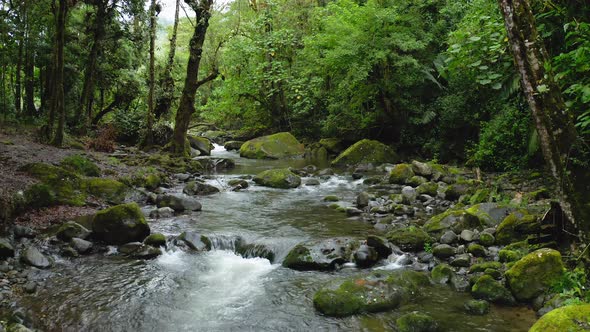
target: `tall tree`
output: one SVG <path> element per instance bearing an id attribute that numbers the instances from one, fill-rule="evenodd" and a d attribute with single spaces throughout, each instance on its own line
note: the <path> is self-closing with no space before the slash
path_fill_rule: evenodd
<path id="1" fill-rule="evenodd" d="M 143 143 L 146 146 L 153 144 L 153 133 L 154 111 L 154 101 L 155 79 L 155 45 L 156 33 L 157 17 L 156 17 L 160 10 L 156 0 L 151 0 L 150 13 L 150 36 L 149 65 L 149 87 L 148 100 L 147 125 L 146 131 Z"/>
<path id="2" fill-rule="evenodd" d="M 574 184 L 567 168 L 568 159 L 573 147 L 576 146 L 577 135 L 572 115 L 567 112 L 561 91 L 555 82 L 553 74 L 548 68 L 549 58 L 543 42 L 537 30 L 535 19 L 528 0 L 498 0 L 503 15 L 504 21 L 516 66 L 521 78 L 521 84 L 530 107 L 545 161 L 557 183 L 558 196 L 562 210 L 582 238 L 587 238 L 590 224 L 590 220 L 585 220 L 585 212 L 588 208 L 583 205 L 576 194 Z"/>
<path id="3" fill-rule="evenodd" d="M 211 7 L 214 0 L 184 0 L 196 13 L 196 21 L 193 35 L 190 41 L 189 50 L 189 57 L 185 82 L 175 120 L 174 132 L 170 146 L 170 150 L 175 154 L 184 155 L 186 146 L 185 147 L 186 135 L 191 118 L 195 111 L 195 100 L 197 89 L 202 85 L 216 78 L 218 74 L 216 70 L 208 76 L 200 80 L 198 79 L 199 73 L 199 68 L 202 56 L 204 42 L 211 15 Z"/>
<path id="4" fill-rule="evenodd" d="M 172 76 L 172 72 L 174 64 L 179 18 L 180 0 L 176 0 L 175 15 L 169 49 L 168 60 L 160 81 L 161 92 L 157 99 L 155 109 L 155 116 L 158 120 L 163 116 L 169 114 L 174 94 L 174 80 Z"/>

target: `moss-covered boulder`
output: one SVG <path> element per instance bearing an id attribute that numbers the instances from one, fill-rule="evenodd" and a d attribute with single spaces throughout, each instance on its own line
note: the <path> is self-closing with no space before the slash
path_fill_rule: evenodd
<path id="1" fill-rule="evenodd" d="M 547 332 L 551 331 L 568 332 L 574 332 L 590 331 L 590 304 L 581 304 L 579 305 L 570 305 L 558 308 L 549 312 L 540 318 L 531 328 L 528 332 Z"/>
<path id="2" fill-rule="evenodd" d="M 268 187 L 286 189 L 299 187 L 301 184 L 301 178 L 297 175 L 292 172 L 288 169 L 275 169 L 271 170 L 267 170 L 260 173 L 253 179 L 255 183 L 264 186 Z"/>
<path id="3" fill-rule="evenodd" d="M 92 226 L 93 236 L 99 240 L 109 244 L 114 244 L 118 245 L 130 242 L 143 241 L 150 233 L 150 229 L 139 207 L 136 203 L 129 203 L 115 206 L 101 211 L 97 212 L 93 219 Z"/>
<path id="4" fill-rule="evenodd" d="M 472 265 L 469 270 L 469 273 L 474 273 L 483 272 L 488 269 L 494 269 L 499 270 L 503 268 L 503 264 L 499 262 L 493 261 L 487 261 L 489 262 L 484 262 Z"/>
<path id="5" fill-rule="evenodd" d="M 417 311 L 409 313 L 403 315 L 396 320 L 396 325 L 399 332 L 436 332 L 440 330 L 439 326 L 435 319 L 430 316 L 426 314 Z"/>
<path id="6" fill-rule="evenodd" d="M 100 176 L 101 172 L 99 167 L 93 162 L 87 158 L 81 155 L 72 155 L 65 158 L 61 161 L 60 166 L 68 170 L 83 176 L 96 177 Z"/>
<path id="7" fill-rule="evenodd" d="M 474 243 L 472 243 L 468 245 L 467 252 L 471 254 L 476 257 L 485 257 L 486 255 L 486 249 L 482 245 Z"/>
<path id="8" fill-rule="evenodd" d="M 506 283 L 516 298 L 520 301 L 529 301 L 545 292 L 562 277 L 565 270 L 560 253 L 554 249 L 543 248 L 535 251 L 525 256 L 514 264 L 506 273 Z"/>
<path id="9" fill-rule="evenodd" d="M 56 237 L 64 242 L 68 242 L 75 238 L 86 239 L 90 234 L 90 230 L 83 226 L 73 221 L 68 221 L 60 226 L 56 233 Z"/>
<path id="10" fill-rule="evenodd" d="M 499 244 L 507 244 L 518 241 L 524 240 L 530 234 L 534 234 L 540 230 L 540 224 L 537 217 L 523 210 L 519 210 L 511 213 L 501 222 L 496 231 L 496 239 Z"/>
<path id="11" fill-rule="evenodd" d="M 211 155 L 211 151 L 215 148 L 211 142 L 208 138 L 188 135 L 187 137 L 189 141 L 190 147 L 198 151 L 199 151 L 200 155 L 204 155 L 207 156 Z"/>
<path id="12" fill-rule="evenodd" d="M 240 156 L 245 158 L 258 159 L 279 159 L 291 157 L 300 157 L 304 155 L 305 151 L 304 146 L 290 133 L 286 132 L 282 132 L 272 135 L 259 137 L 245 142 L 240 148 Z"/>
<path id="13" fill-rule="evenodd" d="M 51 186 L 44 183 L 37 183 L 29 187 L 24 193 L 25 202 L 26 206 L 34 209 L 38 208 L 47 207 L 58 204 L 58 200 L 54 191 Z"/>
<path id="14" fill-rule="evenodd" d="M 416 188 L 418 195 L 425 194 L 435 197 L 437 194 L 439 185 L 437 183 L 433 182 L 427 182 L 422 184 L 421 184 Z"/>
<path id="15" fill-rule="evenodd" d="M 472 287 L 472 294 L 476 299 L 480 299 L 485 300 L 496 303 L 505 304 L 514 304 L 515 302 L 513 297 L 509 290 L 505 288 L 502 284 L 494 280 L 491 276 L 487 275 L 482 275 Z"/>
<path id="16" fill-rule="evenodd" d="M 431 278 L 434 283 L 441 284 L 445 284 L 451 281 L 451 280 L 455 274 L 453 270 L 449 265 L 445 264 L 440 264 L 438 265 L 432 269 L 431 274 Z"/>
<path id="17" fill-rule="evenodd" d="M 398 184 L 407 184 L 411 178 L 415 175 L 414 171 L 412 169 L 411 165 L 407 164 L 396 164 L 392 169 L 389 175 L 389 183 Z"/>
<path id="18" fill-rule="evenodd" d="M 119 181 L 110 179 L 102 178 L 89 178 L 83 180 L 82 185 L 84 190 L 89 194 L 95 197 L 103 199 L 110 203 L 117 204 L 122 203 L 125 199 L 128 189 L 126 185 Z"/>
<path id="19" fill-rule="evenodd" d="M 386 236 L 389 241 L 393 244 L 399 247 L 403 250 L 412 251 L 416 251 L 423 250 L 425 243 L 430 243 L 432 240 L 430 236 L 425 232 L 421 229 L 415 226 L 410 226 L 408 227 L 395 229 L 389 232 Z"/>
<path id="20" fill-rule="evenodd" d="M 62 204 L 78 206 L 84 205 L 86 197 L 86 194 L 82 187 L 82 178 L 74 172 L 55 166 L 43 163 L 32 163 L 26 165 L 21 168 L 22 171 L 26 172 L 39 180 L 46 185 L 47 193 L 54 197 L 56 204 Z"/>
<path id="21" fill-rule="evenodd" d="M 393 272 L 375 272 L 360 278 L 356 277 L 338 281 L 321 289 L 315 293 L 313 300 L 314 306 L 318 311 L 327 316 L 342 317 L 363 313 L 381 312 L 394 309 L 412 300 L 421 289 L 429 284 L 428 278 L 425 274 L 414 271 L 395 271 Z"/>
<path id="22" fill-rule="evenodd" d="M 224 147 L 227 151 L 238 150 L 242 147 L 241 146 L 246 142 L 242 141 L 227 141 L 229 142 L 225 142 Z"/>
<path id="23" fill-rule="evenodd" d="M 388 146 L 378 141 L 363 139 L 350 147 L 343 152 L 335 159 L 331 162 L 333 167 L 344 167 L 357 165 L 363 163 L 381 164 L 384 163 L 397 163 L 398 157 L 394 150 Z"/>
<path id="24" fill-rule="evenodd" d="M 337 138 L 324 138 L 319 140 L 319 145 L 326 149 L 326 150 L 329 154 L 336 155 L 340 154 L 345 148 L 345 146 L 342 140 Z"/>
<path id="25" fill-rule="evenodd" d="M 325 271 L 334 270 L 337 266 L 351 261 L 353 252 L 359 247 L 359 242 L 348 238 L 335 238 L 318 241 L 309 242 L 296 245 L 287 255 L 282 264 L 285 267 L 297 270 L 314 270 Z"/>
<path id="26" fill-rule="evenodd" d="M 480 315 L 478 316 L 484 315 L 489 312 L 490 306 L 489 302 L 488 302 L 484 300 L 468 300 L 464 305 L 464 307 L 467 313 L 473 315 Z"/>
<path id="27" fill-rule="evenodd" d="M 496 226 L 506 214 L 512 211 L 512 208 L 495 203 L 480 203 L 463 210 L 459 209 L 451 209 L 434 216 L 424 224 L 424 230 L 430 233 L 438 234 L 450 229 L 459 234 L 464 229 L 477 229 L 481 230 L 484 228 Z"/>
<path id="28" fill-rule="evenodd" d="M 167 207 L 171 208 L 175 211 L 179 212 L 187 210 L 190 211 L 201 211 L 202 207 L 201 203 L 195 198 L 184 194 L 179 194 L 173 193 L 171 194 L 162 194 L 157 196 L 156 201 L 158 208 Z"/>
<path id="29" fill-rule="evenodd" d="M 154 247 L 166 246 L 166 236 L 160 233 L 153 233 L 144 239 L 143 243 Z"/>
<path id="30" fill-rule="evenodd" d="M 188 195 L 213 195 L 211 194 L 219 193 L 220 191 L 217 187 L 204 183 L 202 183 L 194 181 L 191 181 L 187 183 L 183 189 L 183 193 L 184 193 Z"/>

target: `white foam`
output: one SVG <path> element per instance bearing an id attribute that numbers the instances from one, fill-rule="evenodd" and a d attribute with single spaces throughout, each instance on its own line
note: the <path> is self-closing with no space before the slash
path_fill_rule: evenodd
<path id="1" fill-rule="evenodd" d="M 401 256 L 394 257 L 390 256 L 386 262 L 386 265 L 375 268 L 375 270 L 396 270 L 404 267 L 402 266 L 405 266 L 399 263 L 403 260 L 406 259 L 406 255 L 399 255 Z"/>

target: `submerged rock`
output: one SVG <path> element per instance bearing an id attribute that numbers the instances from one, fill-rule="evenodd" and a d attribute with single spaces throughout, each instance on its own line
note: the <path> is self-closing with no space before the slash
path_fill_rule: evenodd
<path id="1" fill-rule="evenodd" d="M 93 219 L 92 226 L 93 235 L 98 239 L 108 244 L 122 244 L 135 241 L 143 241 L 150 233 L 150 229 L 139 207 L 136 203 L 129 203 L 115 206 L 98 212 Z"/>
<path id="2" fill-rule="evenodd" d="M 152 259 L 162 254 L 162 251 L 158 248 L 153 247 L 149 245 L 139 242 L 133 242 L 122 245 L 118 249 L 119 252 L 133 258 L 142 259 Z"/>
<path id="3" fill-rule="evenodd" d="M 288 254 L 282 264 L 285 267 L 297 270 L 318 270 L 323 271 L 336 269 L 337 265 L 340 265 L 350 261 L 353 250 L 359 246 L 358 241 L 346 238 L 336 238 L 334 239 L 329 239 L 296 245 Z"/>
<path id="4" fill-rule="evenodd" d="M 199 233 L 190 231 L 188 232 L 183 232 L 178 236 L 177 240 L 184 242 L 190 249 L 198 251 L 208 251 L 212 249 L 212 244 L 209 238 Z"/>
<path id="5" fill-rule="evenodd" d="M 314 307 L 324 315 L 336 317 L 343 317 L 361 313 L 367 313 L 380 312 L 394 309 L 412 300 L 421 289 L 429 284 L 428 277 L 422 273 L 405 270 L 406 271 L 383 272 L 375 272 L 360 278 L 356 277 L 342 280 L 323 288 L 316 292 L 313 299 Z"/>
<path id="6" fill-rule="evenodd" d="M 87 238 L 90 234 L 90 230 L 79 224 L 73 221 L 68 221 L 60 226 L 56 233 L 56 237 L 61 240 L 65 242 L 69 242 L 73 238 L 78 238 L 83 239 Z"/>
<path id="7" fill-rule="evenodd" d="M 389 241 L 403 250 L 412 251 L 418 251 L 424 249 L 424 245 L 431 242 L 431 237 L 425 232 L 421 229 L 415 226 L 410 226 L 406 228 L 401 228 L 395 229 L 389 232 L 386 236 Z"/>
<path id="8" fill-rule="evenodd" d="M 569 305 L 550 311 L 539 319 L 531 328 L 529 332 L 567 331 L 586 331 L 590 330 L 590 304 L 582 304 L 578 305 Z"/>
<path id="9" fill-rule="evenodd" d="M 275 188 L 286 189 L 299 187 L 301 183 L 301 178 L 287 169 L 274 169 L 261 172 L 254 178 L 254 182 L 260 185 Z"/>
<path id="10" fill-rule="evenodd" d="M 20 259 L 23 263 L 39 268 L 43 269 L 51 267 L 52 261 L 40 252 L 39 248 L 32 246 L 25 249 L 20 255 Z"/>
<path id="11" fill-rule="evenodd" d="M 439 326 L 435 319 L 428 315 L 417 311 L 416 311 L 403 315 L 396 320 L 396 325 L 399 332 L 435 332 L 439 331 Z"/>
<path id="12" fill-rule="evenodd" d="M 282 132 L 273 135 L 265 136 L 253 139 L 246 142 L 240 147 L 240 156 L 245 158 L 258 159 L 280 159 L 290 157 L 300 157 L 304 155 L 305 151 L 304 146 L 290 133 L 286 132 Z"/>
<path id="13" fill-rule="evenodd" d="M 195 198 L 182 194 L 163 194 L 158 196 L 156 201 L 158 207 L 169 207 L 176 211 L 183 211 L 187 210 L 192 211 L 199 211 L 202 209 L 202 205 Z"/>
<path id="14" fill-rule="evenodd" d="M 216 187 L 205 183 L 195 182 L 197 181 L 192 181 L 187 183 L 183 189 L 183 193 L 187 194 L 188 195 L 209 195 L 214 194 L 220 192 L 220 190 Z"/>
<path id="15" fill-rule="evenodd" d="M 468 300 L 464 305 L 464 307 L 467 313 L 473 315 L 479 315 L 479 316 L 487 314 L 489 312 L 490 306 L 489 302 L 488 302 L 484 300 Z"/>
<path id="16" fill-rule="evenodd" d="M 542 294 L 561 278 L 565 270 L 560 253 L 556 250 L 545 248 L 533 252 L 525 256 L 514 264 L 505 274 L 508 286 L 516 298 L 521 301 L 529 301 Z"/>
<path id="17" fill-rule="evenodd" d="M 334 167 L 341 167 L 352 166 L 364 163 L 378 164 L 389 163 L 393 163 L 397 161 L 398 157 L 394 150 L 390 147 L 378 141 L 363 139 L 350 147 L 340 154 L 337 158 L 332 161 L 331 165 Z"/>

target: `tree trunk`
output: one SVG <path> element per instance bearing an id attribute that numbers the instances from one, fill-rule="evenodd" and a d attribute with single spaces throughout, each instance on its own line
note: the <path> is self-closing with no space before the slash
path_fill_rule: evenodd
<path id="1" fill-rule="evenodd" d="M 34 52 L 32 44 L 30 40 L 30 35 L 29 35 L 26 46 L 25 51 L 25 71 L 24 69 L 25 77 L 25 112 L 27 116 L 32 117 L 37 115 L 37 111 L 34 102 L 35 81 L 34 72 L 35 60 L 34 56 Z"/>
<path id="2" fill-rule="evenodd" d="M 177 112 L 175 126 L 171 146 L 171 152 L 184 156 L 186 135 L 191 117 L 195 111 L 195 95 L 198 88 L 202 83 L 198 82 L 199 67 L 202 55 L 202 49 L 211 14 L 210 11 L 213 0 L 184 0 L 196 13 L 196 23 L 193 35 L 190 41 L 189 56 L 185 83 Z"/>
<path id="3" fill-rule="evenodd" d="M 15 110 L 16 114 L 21 114 L 22 96 L 22 88 L 21 81 L 22 81 L 21 77 L 22 65 L 24 37 L 19 40 L 18 44 L 19 44 L 18 48 L 17 63 L 15 75 Z"/>
<path id="4" fill-rule="evenodd" d="M 156 27 L 157 22 L 156 19 L 156 0 L 151 0 L 150 13 L 150 40 L 149 63 L 149 86 L 148 101 L 147 126 L 145 136 L 143 142 L 143 146 L 151 146 L 153 143 L 153 133 L 154 111 L 154 100 L 155 78 L 155 49 Z"/>
<path id="5" fill-rule="evenodd" d="M 585 238 L 589 231 L 588 221 L 584 222 L 582 214 L 586 208 L 578 201 L 572 178 L 568 175 L 567 164 L 568 157 L 576 143 L 577 137 L 572 115 L 567 112 L 561 92 L 554 80 L 552 72 L 546 70 L 545 66 L 550 60 L 542 40 L 537 31 L 534 17 L 529 4 L 527 0 L 498 0 L 503 14 L 506 28 L 517 70 L 520 74 L 522 86 L 529 105 L 531 109 L 534 123 L 539 136 L 541 147 L 546 163 L 557 183 L 557 192 L 562 210 L 574 229 L 580 237 Z"/>
<path id="6" fill-rule="evenodd" d="M 52 141 L 52 144 L 58 146 L 62 146 L 64 138 L 65 124 L 65 106 L 64 83 L 64 55 L 65 33 L 65 26 L 68 9 L 67 0 L 59 0 L 59 5 L 57 11 L 55 41 L 55 62 L 54 69 L 55 73 L 53 79 L 54 93 L 52 97 L 52 109 L 51 113 L 58 119 L 58 126 Z"/>
<path id="7" fill-rule="evenodd" d="M 170 47 L 168 57 L 168 61 L 161 79 L 160 80 L 161 94 L 158 96 L 155 108 L 155 117 L 158 119 L 169 114 L 174 94 L 174 80 L 172 76 L 172 72 L 174 64 L 176 45 L 179 16 L 180 0 L 176 0 L 175 17 L 170 43 Z"/>

